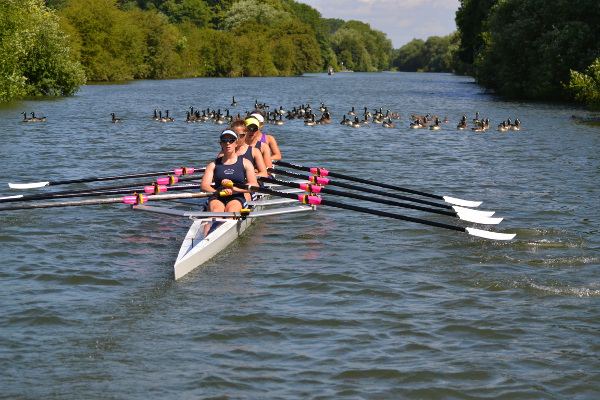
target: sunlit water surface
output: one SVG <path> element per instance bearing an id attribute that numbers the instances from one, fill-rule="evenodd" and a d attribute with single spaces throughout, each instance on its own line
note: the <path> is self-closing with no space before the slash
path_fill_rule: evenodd
<path id="1" fill-rule="evenodd" d="M 7 182 L 30 182 L 167 170 L 181 166 L 203 166 L 217 154 L 219 124 L 183 122 L 190 106 L 244 114 L 258 102 L 286 110 L 308 104 L 316 110 L 323 102 L 332 113 L 333 124 L 310 127 L 298 119 L 264 129 L 278 138 L 285 160 L 438 194 L 483 201 L 481 208 L 506 219 L 491 230 L 518 235 L 512 242 L 492 242 L 454 231 L 326 207 L 309 214 L 276 216 L 258 221 L 229 249 L 178 282 L 173 280 L 172 266 L 189 223 L 172 217 L 134 212 L 123 204 L 0 212 L 0 398 L 5 399 L 168 399 L 222 398 L 227 399 L 475 399 L 592 399 L 600 393 L 600 225 L 598 221 L 600 170 L 600 127 L 586 120 L 593 115 L 569 105 L 509 102 L 485 93 L 470 78 L 441 74 L 382 73 L 378 74 L 340 73 L 287 78 L 210 79 L 142 81 L 119 85 L 87 85 L 74 97 L 52 100 L 15 102 L 0 107 L 0 196 L 11 195 Z M 390 130 L 377 125 L 352 128 L 338 124 L 353 106 L 359 115 L 365 109 L 389 109 L 403 116 Z M 473 225 L 438 215 L 329 197 L 335 200 L 461 226 Z M 410 113 L 448 116 L 441 131 L 409 129 Z M 470 122 L 477 113 L 492 121 L 490 132 L 457 131 L 456 125 L 464 114 Z M 522 120 L 522 131 L 499 133 L 494 127 L 507 118 Z M 153 110 L 170 111 L 177 121 L 163 124 L 150 120 Z M 46 116 L 46 123 L 20 123 L 22 110 Z M 87 187 L 81 184 L 28 191 L 32 193 Z M 110 124 L 111 111 L 126 122 Z M 230 107 L 234 95 L 239 107 Z"/>

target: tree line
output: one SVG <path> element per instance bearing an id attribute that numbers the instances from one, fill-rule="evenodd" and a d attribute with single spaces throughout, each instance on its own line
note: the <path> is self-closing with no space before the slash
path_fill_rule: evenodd
<path id="1" fill-rule="evenodd" d="M 111 81 L 195 77 L 289 76 L 310 72 L 320 72 L 331 66 L 338 71 L 342 66 L 358 71 L 380 71 L 388 67 L 392 50 L 391 42 L 384 34 L 361 22 L 322 18 L 320 13 L 308 5 L 290 0 L 20 0 L 3 0 L 0 4 L 0 102 L 24 96 L 47 95 L 71 95 L 86 81 Z"/>
<path id="2" fill-rule="evenodd" d="M 544 0 L 461 0 L 461 5 L 456 14 L 459 42 L 458 56 L 468 67 L 469 73 L 473 75 L 480 84 L 506 97 L 533 100 L 564 100 L 575 99 L 585 102 L 591 107 L 600 110 L 600 23 L 600 3 L 596 0 L 555 0 L 551 2 Z"/>
<path id="3" fill-rule="evenodd" d="M 290 0 L 4 0 L 0 4 L 0 102 L 24 96 L 45 95 L 71 95 L 86 81 L 111 81 L 195 77 L 287 76 L 324 71 L 329 67 L 371 72 L 388 69 L 402 71 L 447 72 L 472 75 L 484 87 L 510 98 L 538 100 L 578 100 L 600 110 L 600 23 L 600 3 L 596 0 L 557 0 L 550 3 L 544 0 L 462 0 L 456 15 L 457 31 L 444 37 L 432 36 L 426 40 L 416 39 L 395 50 L 385 33 L 373 29 L 365 22 L 323 18 L 317 10 L 305 4 Z"/>

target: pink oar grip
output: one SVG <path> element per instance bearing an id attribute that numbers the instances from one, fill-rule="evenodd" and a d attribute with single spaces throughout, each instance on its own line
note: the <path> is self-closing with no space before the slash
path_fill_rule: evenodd
<path id="1" fill-rule="evenodd" d="M 178 177 L 173 176 L 173 177 L 158 178 L 156 181 L 157 184 L 162 185 L 167 185 L 171 184 L 176 183 L 179 181 Z"/>
<path id="2" fill-rule="evenodd" d="M 148 197 L 144 195 L 140 196 L 132 195 L 130 196 L 124 196 L 123 198 L 123 202 L 126 204 L 138 204 L 138 197 L 140 197 L 142 201 L 140 202 L 146 202 L 148 201 Z"/>
<path id="3" fill-rule="evenodd" d="M 177 168 L 174 170 L 174 174 L 177 175 L 183 175 L 192 174 L 196 171 L 195 170 L 194 168 Z"/>
<path id="4" fill-rule="evenodd" d="M 322 200 L 320 197 L 304 195 L 298 195 L 298 200 L 303 203 L 305 204 L 320 205 Z"/>
<path id="5" fill-rule="evenodd" d="M 311 179 L 312 182 L 318 184 L 322 185 L 326 185 L 328 184 L 330 180 L 327 178 L 325 178 L 317 176 L 312 176 Z"/>
<path id="6" fill-rule="evenodd" d="M 156 186 L 145 186 L 144 189 L 145 193 L 159 193 L 166 192 L 168 188 L 164 185 L 160 185 Z"/>
<path id="7" fill-rule="evenodd" d="M 310 168 L 310 172 L 313 174 L 319 175 L 322 176 L 328 176 L 329 172 L 328 170 L 319 168 Z"/>
<path id="8" fill-rule="evenodd" d="M 322 189 L 322 187 L 320 186 L 315 186 L 311 184 L 303 183 L 302 183 L 299 185 L 302 190 L 307 191 L 313 193 L 320 193 Z"/>

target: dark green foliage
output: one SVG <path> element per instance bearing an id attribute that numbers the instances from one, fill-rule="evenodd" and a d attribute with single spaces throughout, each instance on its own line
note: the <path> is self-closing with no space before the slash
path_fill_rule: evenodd
<path id="1" fill-rule="evenodd" d="M 427 72 L 463 72 L 465 68 L 462 61 L 458 59 L 458 34 L 454 33 L 443 37 L 433 36 L 424 41 L 420 39 L 414 39 L 410 42 L 394 52 L 394 56 L 392 65 L 396 70 L 412 72 L 418 71 Z"/>
<path id="2" fill-rule="evenodd" d="M 596 0 L 557 0 L 550 2 L 543 0 L 465 0 L 457 14 L 457 24 L 460 30 L 461 44 L 459 53 L 463 60 L 473 62 L 475 76 L 484 86 L 508 97 L 530 99 L 551 100 L 568 98 L 570 94 L 564 89 L 571 77 L 571 70 L 582 71 L 592 64 L 600 55 L 600 3 Z"/>

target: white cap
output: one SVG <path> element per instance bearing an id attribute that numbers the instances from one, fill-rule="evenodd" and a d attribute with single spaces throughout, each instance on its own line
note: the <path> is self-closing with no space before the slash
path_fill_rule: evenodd
<path id="1" fill-rule="evenodd" d="M 249 116 L 253 117 L 258 120 L 261 124 L 264 123 L 264 117 L 261 115 L 257 113 L 254 113 Z"/>

